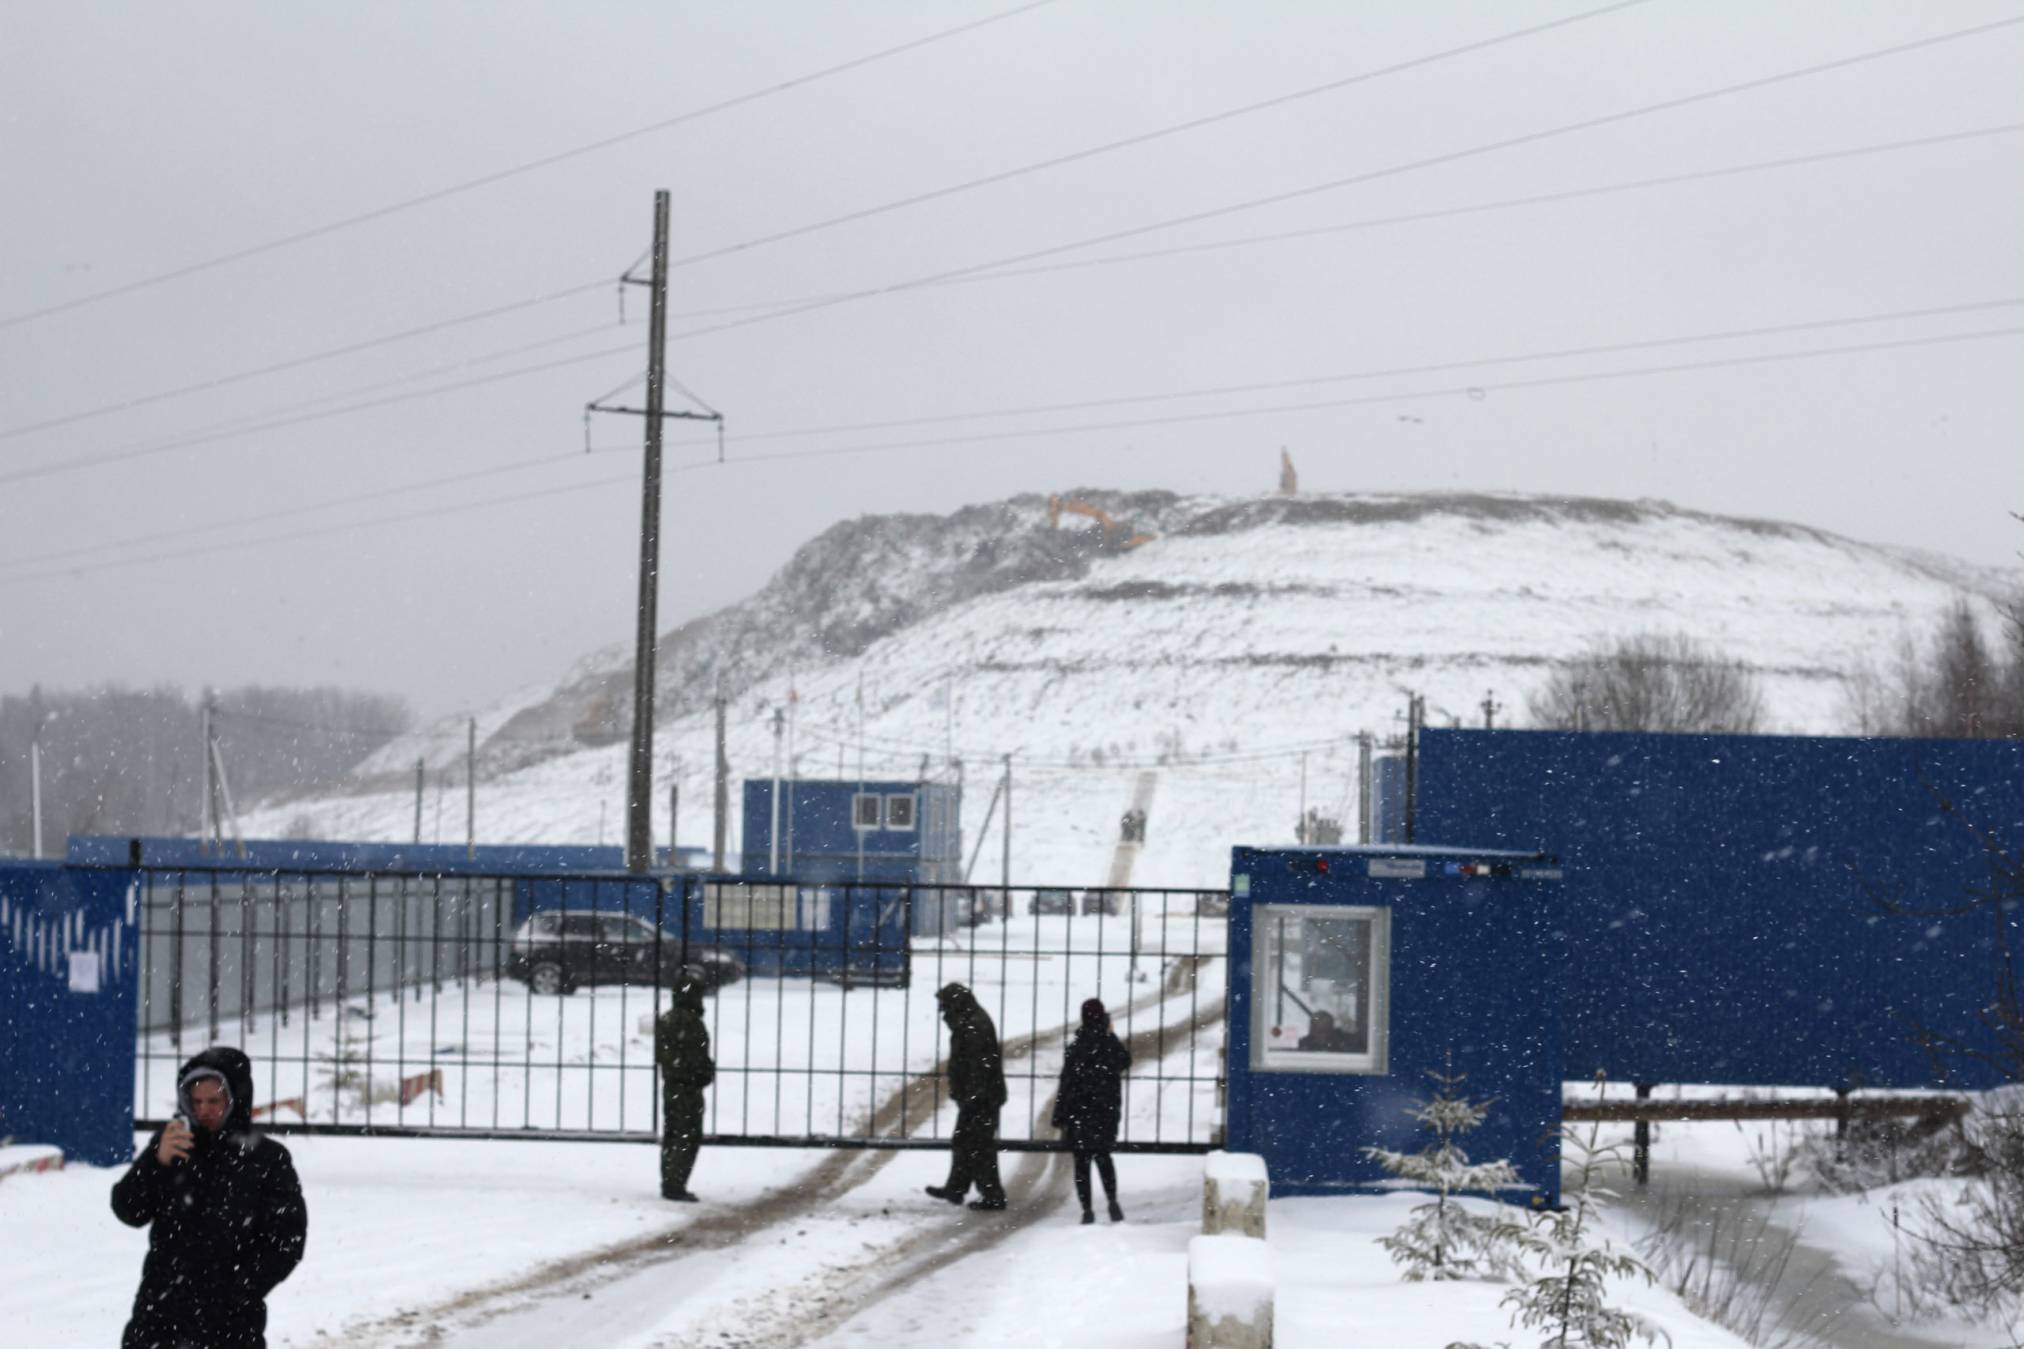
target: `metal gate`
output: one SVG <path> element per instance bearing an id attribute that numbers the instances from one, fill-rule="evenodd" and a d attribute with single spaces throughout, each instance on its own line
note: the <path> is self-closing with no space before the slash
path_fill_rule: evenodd
<path id="1" fill-rule="evenodd" d="M 717 1077 L 709 1094 L 708 1141 L 721 1144 L 902 1148 L 941 1146 L 954 1123 L 935 990 L 950 981 L 968 984 L 999 1027 L 1009 1091 L 1000 1134 L 1010 1148 L 1057 1147 L 1048 1117 L 1062 1053 L 1086 997 L 1102 997 L 1132 1052 L 1120 1151 L 1203 1151 L 1221 1139 L 1226 898 L 1222 891 L 973 887 L 593 874 L 138 868 L 141 962 L 135 1120 L 149 1127 L 173 1111 L 176 1067 L 208 1044 L 237 1044 L 255 1060 L 260 1123 L 277 1131 L 608 1139 L 650 1139 L 660 1127 L 652 1025 L 684 967 L 704 979 Z"/>

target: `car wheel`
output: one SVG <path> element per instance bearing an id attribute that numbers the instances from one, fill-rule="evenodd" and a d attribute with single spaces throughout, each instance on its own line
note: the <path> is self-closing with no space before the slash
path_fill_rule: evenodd
<path id="1" fill-rule="evenodd" d="M 531 968 L 528 978 L 528 986 L 533 993 L 543 996 L 553 996 L 566 995 L 571 989 L 560 966 L 552 962 L 541 962 Z"/>

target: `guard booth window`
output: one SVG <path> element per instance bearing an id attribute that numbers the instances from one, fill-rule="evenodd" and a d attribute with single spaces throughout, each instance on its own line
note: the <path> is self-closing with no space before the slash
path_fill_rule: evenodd
<path id="1" fill-rule="evenodd" d="M 881 825 L 881 813 L 882 797 L 875 793 L 855 793 L 852 798 L 853 808 L 853 826 L 859 830 L 878 830 Z"/>
<path id="2" fill-rule="evenodd" d="M 915 797 L 909 793 L 888 795 L 885 801 L 885 828 L 895 831 L 912 831 L 915 826 Z"/>
<path id="3" fill-rule="evenodd" d="M 1382 1074 L 1387 1071 L 1389 910 L 1372 907 L 1267 905 L 1254 909 L 1255 977 L 1253 984 L 1252 1070 Z"/>

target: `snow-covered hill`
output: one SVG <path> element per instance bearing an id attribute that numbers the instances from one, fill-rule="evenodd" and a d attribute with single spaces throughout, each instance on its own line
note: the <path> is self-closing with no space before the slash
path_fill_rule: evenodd
<path id="1" fill-rule="evenodd" d="M 1157 539 L 1132 548 L 1076 515 L 1050 525 L 1047 499 L 1033 495 L 935 516 L 866 516 L 811 540 L 757 596 L 667 633 L 658 654 L 657 800 L 680 783 L 683 844 L 710 837 L 713 689 L 724 681 L 733 779 L 772 773 L 774 708 L 791 706 L 794 759 L 801 776 L 965 778 L 971 842 L 1007 753 L 1014 786 L 1013 881 L 1095 884 L 1107 875 L 1118 816 L 1150 772 L 1151 823 L 1134 884 L 1218 883 L 1232 843 L 1289 842 L 1302 798 L 1351 819 L 1356 733 L 1395 734 L 1409 691 L 1425 693 L 1431 722 L 1481 724 L 1486 697 L 1501 705 L 1497 724 L 1523 724 L 1526 698 L 1551 669 L 1599 637 L 1635 631 L 1683 631 L 1748 664 L 1761 680 L 1775 731 L 1847 731 L 1848 681 L 1963 595 L 1989 612 L 2020 578 L 1930 554 L 1866 544 L 1798 525 L 1706 515 L 1657 502 L 1451 494 L 1273 497 L 1237 500 L 1085 491 L 1077 495 Z M 615 842 L 621 837 L 631 657 L 617 648 L 588 657 L 559 687 L 514 699 L 480 717 L 478 834 L 482 841 Z M 460 721 L 393 745 L 368 764 L 358 796 L 275 805 L 246 821 L 248 833 L 398 840 L 413 829 L 412 763 L 427 757 L 438 781 L 461 786 L 466 730 Z M 436 815 L 448 840 L 462 837 L 461 791 Z M 993 822 L 977 879 L 995 878 L 1001 824 Z"/>

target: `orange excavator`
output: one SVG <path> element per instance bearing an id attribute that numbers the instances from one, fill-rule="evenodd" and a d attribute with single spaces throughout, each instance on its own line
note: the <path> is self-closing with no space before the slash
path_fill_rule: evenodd
<path id="1" fill-rule="evenodd" d="M 1059 528 L 1060 517 L 1064 514 L 1079 515 L 1095 520 L 1101 528 L 1105 543 L 1127 549 L 1152 541 L 1158 536 L 1137 531 L 1133 526 L 1117 521 L 1101 508 L 1076 498 L 1050 495 L 1048 502 L 1049 528 Z"/>

